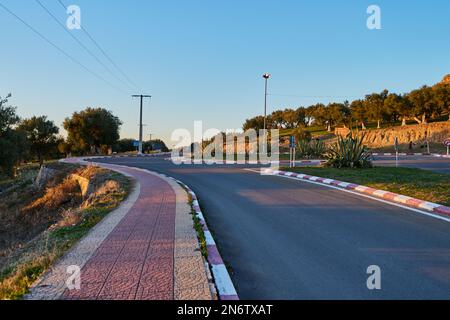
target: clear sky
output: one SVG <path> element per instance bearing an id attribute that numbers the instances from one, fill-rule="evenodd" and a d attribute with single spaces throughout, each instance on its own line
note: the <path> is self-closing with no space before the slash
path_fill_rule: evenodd
<path id="1" fill-rule="evenodd" d="M 264 90 L 263 73 L 271 72 L 269 111 L 279 108 L 305 106 L 319 102 L 351 100 L 385 88 L 395 92 L 405 92 L 425 84 L 434 84 L 450 71 L 450 0 L 329 1 L 201 0 L 62 0 L 67 4 L 77 4 L 81 9 L 81 23 L 121 68 L 141 89 L 143 93 L 154 95 L 151 103 L 146 102 L 144 118 L 146 138 L 150 132 L 172 144 L 169 140 L 171 132 L 178 127 L 193 130 L 193 120 L 202 120 L 207 128 L 229 129 L 241 127 L 244 119 L 263 113 Z M 17 106 L 21 117 L 45 114 L 59 125 L 71 113 L 89 107 L 106 107 L 123 120 L 122 137 L 136 138 L 138 134 L 138 100 L 133 101 L 129 95 L 141 93 L 130 89 L 114 78 L 79 46 L 34 0 L 0 0 L 5 5 L 86 66 L 125 91 L 116 90 L 88 73 L 38 37 L 0 7 L 0 97 L 12 92 L 11 104 Z M 375 3 L 381 8 L 382 30 L 370 30 L 366 27 L 367 7 Z M 68 16 L 57 0 L 41 0 L 64 24 Z M 107 62 L 80 30 L 72 30 L 74 34 L 103 60 Z"/>

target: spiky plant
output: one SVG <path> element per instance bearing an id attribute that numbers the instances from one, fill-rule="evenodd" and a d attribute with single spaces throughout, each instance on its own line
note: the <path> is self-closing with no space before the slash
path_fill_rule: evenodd
<path id="1" fill-rule="evenodd" d="M 316 139 L 310 141 L 306 140 L 299 140 L 298 145 L 298 153 L 301 159 L 310 159 L 317 158 L 315 159 L 323 158 L 326 150 L 324 142 L 320 140 Z"/>
<path id="2" fill-rule="evenodd" d="M 338 141 L 330 146 L 326 153 L 326 157 L 328 160 L 327 165 L 332 167 L 341 168 L 368 168 L 372 167 L 371 156 L 369 152 L 367 147 L 363 143 L 364 139 L 364 135 L 354 137 L 353 138 L 351 134 L 345 138 L 343 137 L 338 137 Z"/>

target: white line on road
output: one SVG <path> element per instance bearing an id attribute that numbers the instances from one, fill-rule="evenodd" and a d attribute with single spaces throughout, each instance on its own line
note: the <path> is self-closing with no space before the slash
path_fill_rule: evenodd
<path id="1" fill-rule="evenodd" d="M 405 209 L 424 215 L 445 221 L 450 223 L 450 218 L 448 218 L 438 215 L 426 212 L 413 208 L 399 204 L 391 202 L 381 199 L 360 193 L 345 189 L 334 186 L 329 185 L 314 181 L 301 179 L 293 177 L 287 176 L 271 175 L 265 174 L 262 176 L 273 176 L 277 177 L 290 179 L 309 183 L 327 187 L 360 196 L 381 202 L 387 204 Z M 255 173 L 261 174 L 261 171 L 253 169 L 243 169 L 243 170 Z"/>

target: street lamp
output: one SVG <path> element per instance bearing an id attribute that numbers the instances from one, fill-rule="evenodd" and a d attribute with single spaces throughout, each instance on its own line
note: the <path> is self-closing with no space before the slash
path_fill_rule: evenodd
<path id="1" fill-rule="evenodd" d="M 263 77 L 265 80 L 265 94 L 264 111 L 264 134 L 266 131 L 266 127 L 267 109 L 267 105 L 268 87 L 268 80 L 271 76 L 271 75 L 267 73 L 263 75 Z"/>
<path id="2" fill-rule="evenodd" d="M 263 148 L 263 152 L 265 152 L 266 147 L 265 145 L 267 141 L 266 140 L 267 120 L 266 122 L 267 116 L 267 106 L 268 88 L 268 81 L 271 76 L 269 73 L 265 73 L 263 76 L 263 77 L 265 80 L 265 92 L 264 111 L 264 138 L 263 138 L 265 141 Z"/>

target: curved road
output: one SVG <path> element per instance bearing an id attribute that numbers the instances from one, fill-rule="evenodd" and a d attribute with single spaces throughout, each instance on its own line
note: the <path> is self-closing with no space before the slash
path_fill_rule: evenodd
<path id="1" fill-rule="evenodd" d="M 443 173 L 450 174 L 450 158 L 441 158 L 430 156 L 399 156 L 399 166 L 402 167 L 418 168 L 428 170 L 434 171 L 439 173 Z M 377 166 L 386 166 L 391 167 L 396 165 L 396 160 L 395 156 L 374 156 L 374 164 Z"/>
<path id="2" fill-rule="evenodd" d="M 244 166 L 176 166 L 162 159 L 134 158 L 116 158 L 99 161 L 145 168 L 178 178 L 190 186 L 197 194 L 209 225 L 217 241 L 223 257 L 232 269 L 232 277 L 241 299 L 450 299 L 450 223 L 402 208 L 352 194 L 318 185 L 272 176 L 264 176 L 244 170 Z M 367 290 L 367 268 L 373 264 L 381 268 L 381 290 Z"/>

